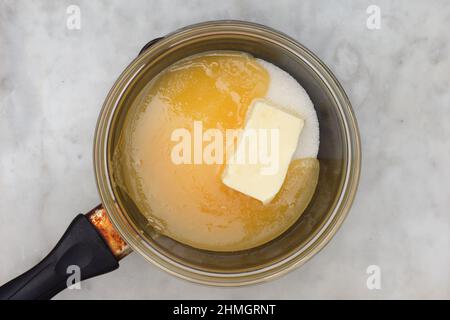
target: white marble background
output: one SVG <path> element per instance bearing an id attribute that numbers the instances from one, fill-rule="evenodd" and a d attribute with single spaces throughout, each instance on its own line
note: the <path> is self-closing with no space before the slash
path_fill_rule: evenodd
<path id="1" fill-rule="evenodd" d="M 120 269 L 112 273 L 84 282 L 81 290 L 66 291 L 58 295 L 59 299 L 146 298 L 212 298 L 216 299 L 243 298 L 450 298 L 450 18 L 449 1 L 229 1 L 43 1 L 0 1 L 0 284 L 37 263 L 55 244 L 75 214 L 86 211 L 98 203 L 91 156 L 94 128 L 103 99 L 116 78 L 147 41 L 189 24 L 207 20 L 230 18 L 259 22 L 287 33 L 311 49 L 330 66 L 345 87 L 353 104 L 360 125 L 363 153 L 363 167 L 359 191 L 350 215 L 332 242 L 306 265 L 273 282 L 243 288 L 214 288 L 192 284 L 164 273 L 134 254 L 122 261 Z M 70 31 L 66 27 L 66 9 L 71 3 L 81 7 L 81 30 Z M 366 268 L 373 264 L 379 265 L 382 272 L 382 290 L 368 290 Z M 381 7 L 381 30 L 366 29 L 366 9 L 371 3 Z"/>

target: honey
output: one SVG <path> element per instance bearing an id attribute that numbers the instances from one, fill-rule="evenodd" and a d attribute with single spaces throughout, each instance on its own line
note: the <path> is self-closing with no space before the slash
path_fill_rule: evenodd
<path id="1" fill-rule="evenodd" d="M 247 249 L 266 243 L 286 231 L 302 214 L 314 193 L 319 173 L 319 161 L 315 158 L 293 159 L 281 189 L 268 205 L 223 185 L 221 178 L 225 164 L 209 164 L 203 163 L 175 164 L 171 158 L 171 151 L 174 144 L 170 138 L 175 129 L 182 128 L 192 131 L 194 121 L 201 121 L 204 129 L 211 128 L 225 130 L 243 127 L 247 110 L 254 99 L 265 98 L 271 84 L 271 77 L 265 67 L 250 55 L 239 52 L 218 51 L 195 55 L 178 62 L 163 71 L 147 85 L 136 102 L 141 112 L 136 115 L 129 138 L 123 140 L 133 174 L 133 186 L 128 188 L 128 193 L 154 228 L 163 234 L 185 244 L 201 249 L 216 251 L 234 251 Z"/>

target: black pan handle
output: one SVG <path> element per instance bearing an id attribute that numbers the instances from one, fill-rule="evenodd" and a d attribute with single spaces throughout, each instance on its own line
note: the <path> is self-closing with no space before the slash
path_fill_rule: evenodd
<path id="1" fill-rule="evenodd" d="M 139 56 L 154 44 L 160 40 L 164 38 L 165 37 L 157 37 L 157 38 L 150 40 L 140 51 L 138 55 Z"/>
<path id="2" fill-rule="evenodd" d="M 73 274 L 79 270 L 79 276 L 80 280 L 86 279 L 115 270 L 119 267 L 118 261 L 105 241 L 94 226 L 85 215 L 79 214 L 72 222 L 60 240 L 52 251 L 38 264 L 28 271 L 0 287 L 0 299 L 25 300 L 50 299 L 69 285 L 72 285 Z"/>

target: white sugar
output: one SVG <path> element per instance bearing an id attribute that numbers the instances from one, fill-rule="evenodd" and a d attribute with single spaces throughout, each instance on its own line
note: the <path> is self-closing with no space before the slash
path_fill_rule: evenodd
<path id="1" fill-rule="evenodd" d="M 270 76 L 270 82 L 268 91 L 266 98 L 281 107 L 296 114 L 305 121 L 304 127 L 301 133 L 298 141 L 297 148 L 292 159 L 309 158 L 316 158 L 319 150 L 319 124 L 316 112 L 314 108 L 313 104 L 304 88 L 290 75 L 278 67 L 264 60 L 256 59 L 268 72 Z"/>

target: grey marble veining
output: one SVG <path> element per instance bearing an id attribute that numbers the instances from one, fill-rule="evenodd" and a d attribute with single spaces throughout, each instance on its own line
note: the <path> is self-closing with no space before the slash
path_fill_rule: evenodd
<path id="1" fill-rule="evenodd" d="M 57 295 L 59 299 L 97 298 L 218 298 L 450 298 L 450 32 L 450 2 L 446 1 L 219 1 L 0 1 L 0 284 L 35 264 L 51 249 L 76 213 L 87 211 L 99 202 L 92 166 L 92 142 L 96 121 L 103 99 L 119 74 L 148 40 L 195 22 L 227 18 L 247 20 L 262 23 L 289 34 L 315 52 L 335 72 L 351 99 L 360 127 L 363 152 L 363 167 L 358 195 L 348 218 L 331 243 L 307 264 L 279 279 L 265 284 L 241 288 L 215 288 L 195 285 L 166 274 L 134 254 L 122 261 L 120 269 L 107 275 L 84 282 L 81 290 L 69 290 Z M 366 268 L 371 264 L 379 265 L 382 273 L 382 290 L 368 290 Z M 381 30 L 366 29 L 367 7 L 372 3 L 381 7 Z M 72 3 L 81 8 L 81 30 L 68 30 L 66 9 Z"/>

